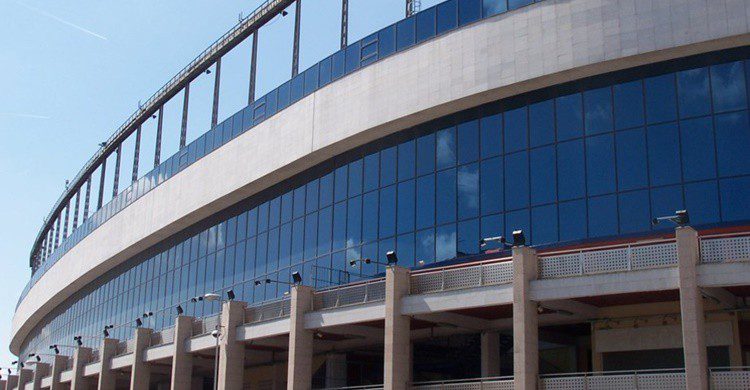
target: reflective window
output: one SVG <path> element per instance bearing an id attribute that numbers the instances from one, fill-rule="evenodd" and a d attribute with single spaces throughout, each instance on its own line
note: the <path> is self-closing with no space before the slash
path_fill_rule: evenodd
<path id="1" fill-rule="evenodd" d="M 436 8 L 437 30 L 437 35 L 453 29 L 457 26 L 457 17 L 458 13 L 457 6 L 457 0 L 450 0 L 439 4 Z"/>
<path id="2" fill-rule="evenodd" d="M 709 114 L 711 106 L 709 92 L 709 75 L 708 68 L 698 68 L 679 72 L 677 75 L 679 106 L 680 117 L 683 118 Z"/>
<path id="3" fill-rule="evenodd" d="M 745 174 L 750 173 L 750 137 L 750 127 L 748 124 L 748 114 L 746 110 L 741 112 L 717 115 L 715 119 L 718 160 L 718 168 L 720 176 L 727 176 Z"/>
<path id="4" fill-rule="evenodd" d="M 716 177 L 715 151 L 714 136 L 711 118 L 707 117 L 682 121 L 680 125 L 680 138 L 682 153 L 682 167 L 684 180 L 688 181 L 712 178 Z"/>
<path id="5" fill-rule="evenodd" d="M 713 107 L 715 112 L 720 112 L 745 109 L 747 105 L 747 100 L 746 85 L 744 81 L 744 70 L 742 61 L 731 62 L 731 63 L 715 65 L 711 67 L 711 81 L 712 87 Z"/>
<path id="6" fill-rule="evenodd" d="M 586 134 L 596 134 L 612 130 L 613 123 L 612 112 L 612 96 L 610 87 L 603 88 L 587 91 L 583 95 L 584 100 L 585 124 Z"/>
<path id="7" fill-rule="evenodd" d="M 679 141 L 677 125 L 673 123 L 659 125 L 649 126 L 647 130 L 647 137 L 649 157 L 649 173 L 651 185 L 663 185 L 676 183 L 680 181 L 680 160 Z"/>
<path id="8" fill-rule="evenodd" d="M 660 76 L 646 78 L 644 82 L 646 93 L 646 111 L 648 123 L 657 123 L 676 119 L 677 103 L 676 105 L 675 74 L 667 74 Z"/>
<path id="9" fill-rule="evenodd" d="M 557 128 L 557 133 L 558 141 L 566 140 L 579 137 L 583 134 L 583 119 L 581 94 L 573 94 L 556 98 Z"/>
<path id="10" fill-rule="evenodd" d="M 643 128 L 636 128 L 636 129 L 621 131 L 616 134 L 616 152 L 618 175 L 617 175 L 619 190 L 624 191 L 648 187 L 648 170 L 645 132 Z"/>
<path id="11" fill-rule="evenodd" d="M 614 158 L 613 135 L 600 135 L 595 137 L 586 138 L 586 162 L 588 189 L 589 196 L 615 192 L 615 171 Z"/>
<path id="12" fill-rule="evenodd" d="M 552 143 L 555 139 L 554 106 L 552 100 L 547 100 L 542 102 L 529 105 L 529 130 L 530 146 L 535 147 Z"/>

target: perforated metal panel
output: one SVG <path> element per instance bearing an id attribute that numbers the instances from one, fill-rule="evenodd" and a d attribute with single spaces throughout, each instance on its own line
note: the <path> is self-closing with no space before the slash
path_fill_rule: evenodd
<path id="1" fill-rule="evenodd" d="M 685 373 L 676 372 L 674 373 L 663 373 L 643 374 L 639 373 L 637 376 L 638 389 L 659 390 L 682 390 L 686 388 Z"/>
<path id="2" fill-rule="evenodd" d="M 540 389 L 545 390 L 557 390 L 580 389 L 584 389 L 586 382 L 586 378 L 582 376 L 572 376 L 570 377 L 564 377 L 542 378 L 541 377 L 539 381 Z"/>
<path id="3" fill-rule="evenodd" d="M 628 252 L 628 248 L 618 248 L 616 249 L 602 250 L 583 252 L 583 274 L 592 274 L 616 272 L 626 271 L 629 269 Z"/>
<path id="4" fill-rule="evenodd" d="M 421 294 L 429 292 L 434 292 L 443 290 L 442 289 L 443 278 L 441 270 L 436 272 L 428 272 L 411 275 L 410 280 L 410 288 L 411 294 Z"/>
<path id="5" fill-rule="evenodd" d="M 665 243 L 631 247 L 632 257 L 632 270 L 668 267 L 677 265 L 677 247 L 675 242 L 669 242 L 671 243 Z"/>
<path id="6" fill-rule="evenodd" d="M 315 293 L 313 301 L 315 310 L 322 310 L 346 306 L 362 304 L 372 302 L 383 301 L 385 298 L 385 283 L 384 278 L 352 286 L 338 287 L 327 290 L 320 291 Z"/>
<path id="7" fill-rule="evenodd" d="M 98 349 L 93 349 L 95 350 L 92 350 L 90 359 L 89 363 L 95 363 L 100 361 L 100 353 Z"/>
<path id="8" fill-rule="evenodd" d="M 128 341 L 122 341 L 117 344 L 116 354 L 117 356 L 126 354 L 128 349 Z"/>
<path id="9" fill-rule="evenodd" d="M 513 266 L 512 261 L 506 261 L 502 262 L 489 264 L 483 266 L 483 285 L 498 285 L 512 283 L 513 277 Z"/>
<path id="10" fill-rule="evenodd" d="M 750 236 L 743 236 L 739 237 L 701 239 L 701 262 L 706 263 L 714 263 L 740 261 L 750 261 Z"/>
<path id="11" fill-rule="evenodd" d="M 750 389 L 750 371 L 712 371 L 710 376 L 711 386 L 712 389 L 725 390 L 729 390 Z"/>
<path id="12" fill-rule="evenodd" d="M 474 266 L 472 267 L 451 269 L 443 271 L 443 291 L 463 289 L 476 287 L 480 287 L 482 285 L 481 274 L 482 273 L 481 266 Z"/>
<path id="13" fill-rule="evenodd" d="M 581 275 L 582 271 L 582 253 L 572 253 L 574 254 L 569 254 L 545 257 L 539 257 L 539 275 L 541 279 L 575 276 Z"/>
<path id="14" fill-rule="evenodd" d="M 411 386 L 413 389 L 426 390 L 513 390 L 513 379 L 488 379 L 484 380 L 472 379 L 462 381 L 430 382 L 420 383 L 416 383 Z"/>
<path id="15" fill-rule="evenodd" d="M 172 343 L 174 339 L 174 328 L 172 325 L 171 327 L 165 328 L 158 332 L 153 333 L 150 338 L 150 346 L 154 346 L 159 345 Z"/>

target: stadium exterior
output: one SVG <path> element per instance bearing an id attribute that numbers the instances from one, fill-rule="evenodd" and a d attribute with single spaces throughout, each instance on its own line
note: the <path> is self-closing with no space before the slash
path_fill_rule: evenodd
<path id="1" fill-rule="evenodd" d="M 750 2 L 742 0 L 450 0 L 417 12 L 419 2 L 405 1 L 406 18 L 356 42 L 346 41 L 348 0 L 342 0 L 342 50 L 298 73 L 300 12 L 295 13 L 293 78 L 264 96 L 254 97 L 255 64 L 253 60 L 249 106 L 220 123 L 217 117 L 221 57 L 245 39 L 257 40 L 257 29 L 290 6 L 300 10 L 300 0 L 268 0 L 196 59 L 136 111 L 82 169 L 53 208 L 31 251 L 32 277 L 16 308 L 10 349 L 22 362 L 0 382 L 8 389 L 139 389 L 262 388 L 587 389 L 750 388 L 750 317 L 747 313 L 750 275 Z M 190 82 L 208 70 L 214 70 L 213 129 L 187 144 L 184 117 L 179 152 L 160 162 L 163 105 L 183 91 L 186 113 Z M 155 170 L 139 175 L 137 169 L 142 124 L 158 121 Z M 132 185 L 118 192 L 122 143 L 137 136 Z M 104 176 L 114 175 L 114 197 L 104 204 Z M 98 199 L 90 199 L 93 176 L 101 175 Z M 690 219 L 651 219 L 674 215 L 685 209 Z"/>

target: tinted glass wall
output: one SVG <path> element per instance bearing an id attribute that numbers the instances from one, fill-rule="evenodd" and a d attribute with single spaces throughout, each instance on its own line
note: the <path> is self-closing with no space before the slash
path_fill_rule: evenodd
<path id="1" fill-rule="evenodd" d="M 300 271 L 306 283 L 319 288 L 370 276 L 383 271 L 377 263 L 352 268 L 350 260 L 370 258 L 385 262 L 385 252 L 396 249 L 402 265 L 411 266 L 479 253 L 479 239 L 523 229 L 533 246 L 624 234 L 649 232 L 651 219 L 687 207 L 694 225 L 750 221 L 750 132 L 746 78 L 750 62 L 733 61 L 591 87 L 575 85 L 576 93 L 556 93 L 519 104 L 519 99 L 504 101 L 403 132 L 394 138 L 341 157 L 319 174 L 305 174 L 304 184 L 259 200 L 233 215 L 165 249 L 80 295 L 38 326 L 24 349 L 24 353 L 38 352 L 55 342 L 68 344 L 75 334 L 98 336 L 104 325 L 130 323 L 144 312 L 170 309 L 145 321 L 157 329 L 170 324 L 174 315 L 170 308 L 182 303 L 187 314 L 201 316 L 218 312 L 218 305 L 207 303 L 187 304 L 189 298 L 206 292 L 233 289 L 240 300 L 255 302 L 281 297 L 288 289 L 292 271 Z M 114 337 L 129 338 L 132 330 L 123 326 L 112 331 Z M 89 345 L 99 344 L 92 336 Z"/>

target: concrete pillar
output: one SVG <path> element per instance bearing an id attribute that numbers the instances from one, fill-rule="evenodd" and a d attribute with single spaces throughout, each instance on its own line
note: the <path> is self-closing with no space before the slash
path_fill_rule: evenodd
<path id="1" fill-rule="evenodd" d="M 699 262 L 699 244 L 697 232 L 692 227 L 678 227 L 676 231 L 678 263 L 679 287 L 682 333 L 687 389 L 708 389 L 708 376 L 707 353 L 705 339 L 705 321 L 702 295 L 697 282 L 697 266 Z"/>
<path id="2" fill-rule="evenodd" d="M 60 390 L 64 388 L 60 382 L 60 376 L 62 372 L 67 370 L 68 366 L 69 356 L 56 355 L 53 359 L 51 370 L 51 383 L 50 390 Z"/>
<path id="3" fill-rule="evenodd" d="M 384 356 L 384 390 L 405 390 L 409 387 L 410 367 L 410 317 L 401 314 L 401 299 L 409 294 L 410 284 L 410 274 L 408 269 L 396 266 L 386 268 L 385 313 Z"/>
<path id="4" fill-rule="evenodd" d="M 8 375 L 7 379 L 5 382 L 5 390 L 10 390 L 14 388 L 18 383 L 18 375 Z"/>
<path id="5" fill-rule="evenodd" d="M 83 376 L 84 366 L 90 361 L 92 352 L 91 348 L 85 347 L 79 347 L 75 349 L 73 356 L 71 390 L 87 390 L 92 387 L 89 379 Z"/>
<path id="6" fill-rule="evenodd" d="M 152 329 L 146 328 L 136 328 L 134 332 L 132 360 L 131 371 L 130 390 L 148 390 L 150 382 L 150 366 L 143 358 L 145 349 L 149 346 L 152 332 Z"/>
<path id="7" fill-rule="evenodd" d="M 312 308 L 313 289 L 307 286 L 298 285 L 292 287 L 291 296 L 289 345 L 287 384 L 287 390 L 311 390 L 312 382 L 313 333 L 313 331 L 304 328 L 304 314 Z"/>
<path id="8" fill-rule="evenodd" d="M 41 388 L 42 379 L 50 375 L 50 364 L 38 362 L 35 365 L 32 382 L 33 390 L 40 390 Z"/>
<path id="9" fill-rule="evenodd" d="M 742 348 L 739 325 L 739 315 L 736 313 L 731 313 L 731 320 L 733 336 L 733 340 L 732 344 L 729 348 L 729 354 L 730 366 L 735 367 L 739 367 L 743 366 L 742 352 Z"/>
<path id="10" fill-rule="evenodd" d="M 500 375 L 500 334 L 495 331 L 486 331 L 481 333 L 480 339 L 481 349 L 481 377 L 495 377 Z"/>
<path id="11" fill-rule="evenodd" d="M 176 318 L 175 323 L 173 350 L 173 359 L 171 369 L 171 390 L 190 390 L 192 386 L 193 356 L 185 350 L 185 342 L 192 336 L 192 329 L 194 318 L 180 315 Z"/>
<path id="12" fill-rule="evenodd" d="M 20 370 L 19 371 L 17 388 L 21 390 L 24 389 L 25 385 L 32 381 L 33 377 L 33 370 L 24 368 Z"/>
<path id="13" fill-rule="evenodd" d="M 119 340 L 110 338 L 106 338 L 101 341 L 101 346 L 99 350 L 100 360 L 100 373 L 98 379 L 98 390 L 114 390 L 116 386 L 116 372 L 111 369 L 111 360 L 116 354 Z"/>
<path id="14" fill-rule="evenodd" d="M 524 246 L 513 247 L 512 253 L 513 269 L 514 276 L 513 281 L 513 336 L 514 390 L 527 390 L 536 389 L 538 378 L 539 361 L 538 350 L 538 320 L 537 303 L 529 300 L 530 282 L 537 278 L 537 256 L 534 249 Z"/>
<path id="15" fill-rule="evenodd" d="M 7 385 L 7 381 L 5 380 L 0 380 L 0 390 L 5 390 Z"/>
<path id="16" fill-rule="evenodd" d="M 244 366 L 245 350 L 243 342 L 238 342 L 236 330 L 238 326 L 242 325 L 244 322 L 246 303 L 235 301 L 228 301 L 223 303 L 220 322 L 221 326 L 219 340 L 219 350 L 218 357 L 219 361 L 218 378 L 218 388 L 226 390 L 241 390 L 244 386 Z"/>
<path id="17" fill-rule="evenodd" d="M 347 356 L 343 353 L 331 353 L 326 356 L 326 369 L 325 388 L 332 388 L 347 387 Z"/>

